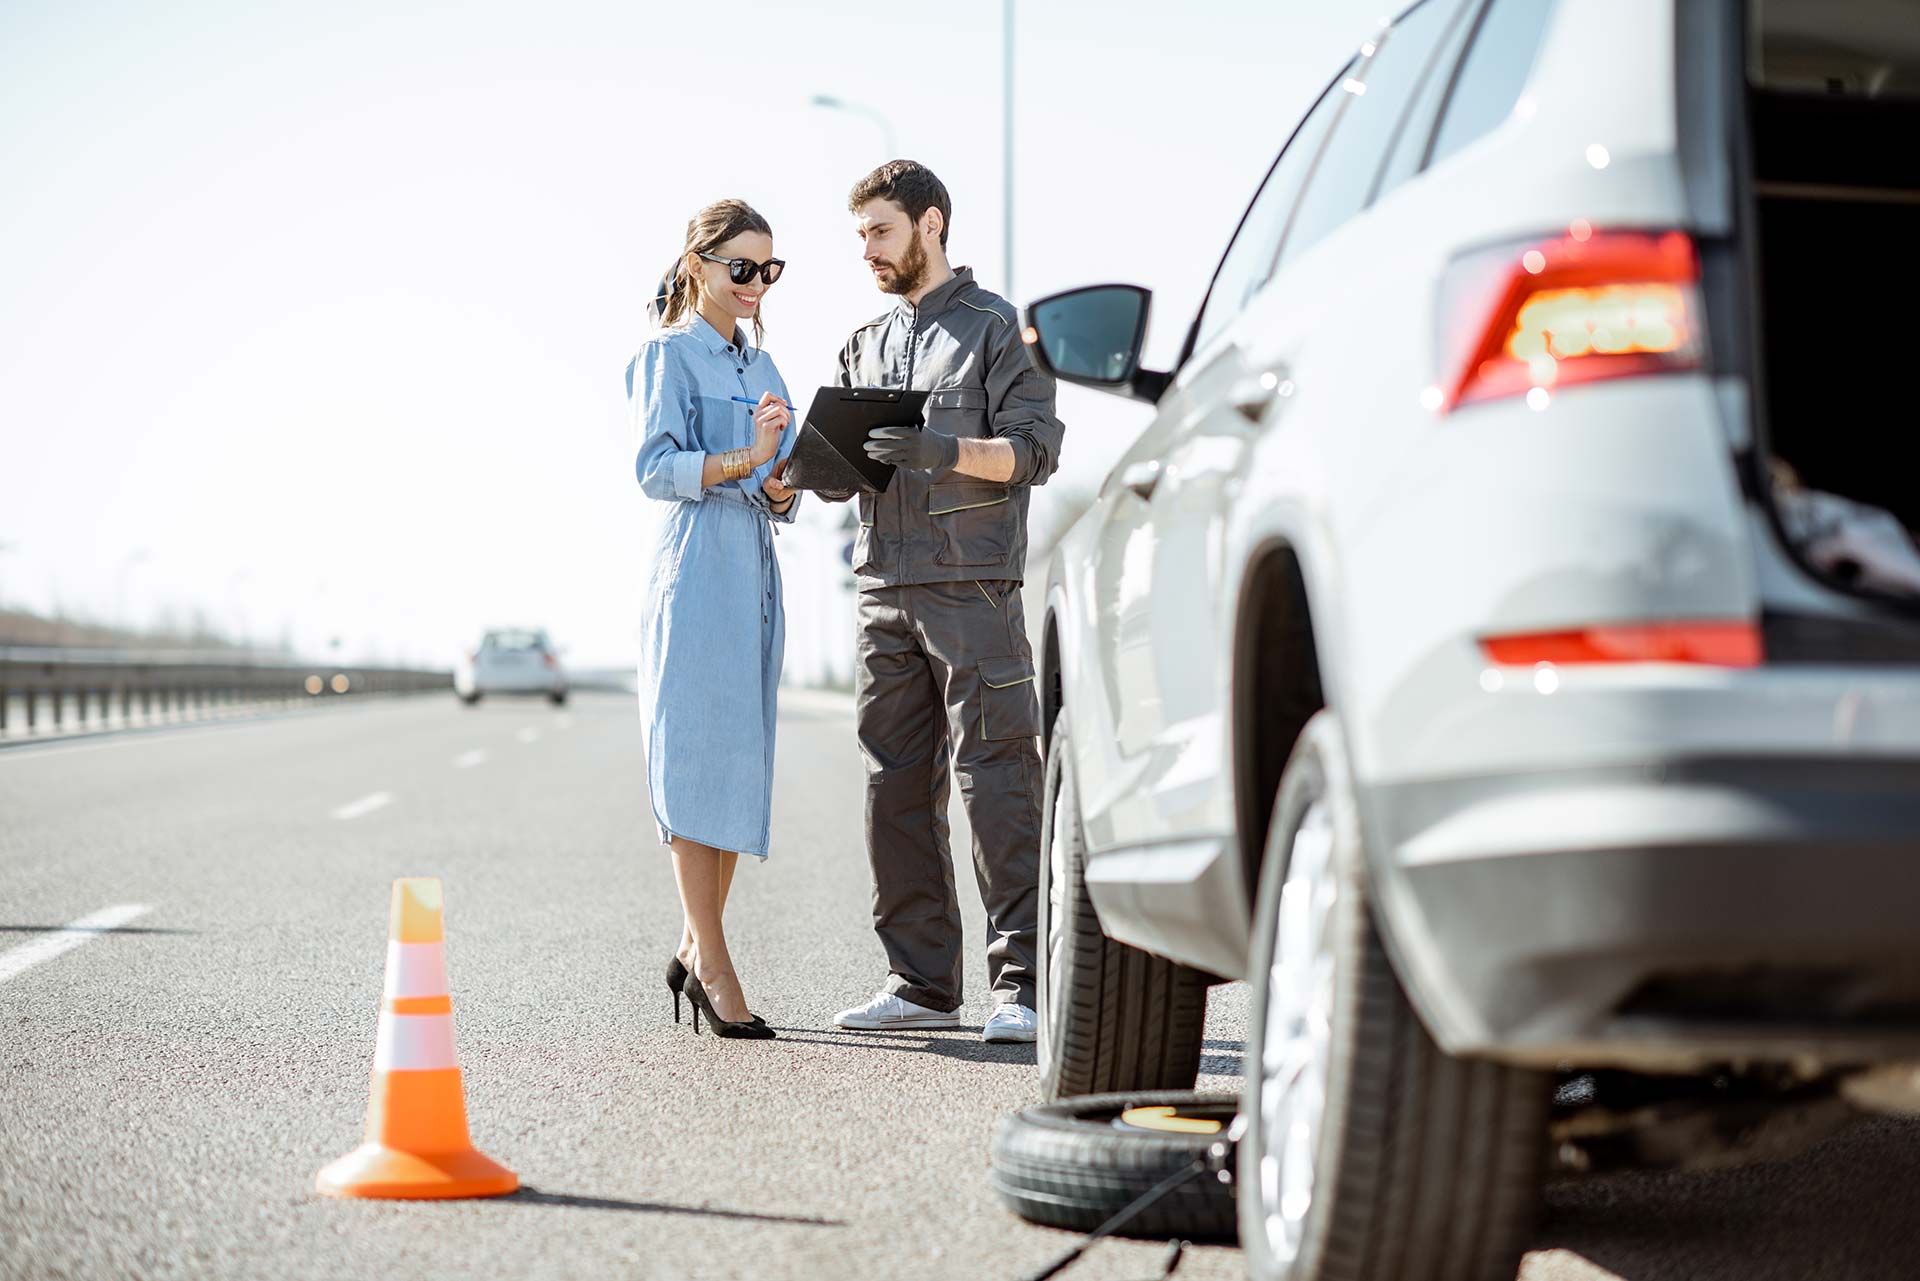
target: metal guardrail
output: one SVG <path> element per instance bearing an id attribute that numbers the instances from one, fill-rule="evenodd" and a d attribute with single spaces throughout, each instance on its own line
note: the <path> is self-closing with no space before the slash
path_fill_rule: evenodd
<path id="1" fill-rule="evenodd" d="M 450 671 L 304 663 L 227 652 L 102 650 L 0 647 L 0 741 L 56 733 L 77 731 L 213 719 L 276 704 L 297 705 L 352 696 L 447 690 L 453 685 Z M 41 712 L 45 712 L 51 724 L 43 730 Z"/>

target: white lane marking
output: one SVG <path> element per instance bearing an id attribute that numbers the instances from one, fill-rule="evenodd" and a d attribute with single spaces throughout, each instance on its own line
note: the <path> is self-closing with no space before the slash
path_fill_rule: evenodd
<path id="1" fill-rule="evenodd" d="M 538 740 L 540 736 L 540 730 L 531 727 L 521 728 L 517 735 L 518 740 L 522 743 L 532 743 Z"/>
<path id="2" fill-rule="evenodd" d="M 487 753 L 481 749 L 472 749 L 453 758 L 452 764 L 456 768 L 465 769 L 480 765 L 486 761 Z"/>
<path id="3" fill-rule="evenodd" d="M 332 810 L 332 817 L 341 820 L 352 820 L 377 810 L 391 803 L 395 799 L 391 793 L 382 791 L 373 793 Z"/>
<path id="4" fill-rule="evenodd" d="M 35 965 L 54 958 L 106 932 L 120 927 L 151 910 L 149 905 L 126 904 L 109 907 L 88 915 L 0 955 L 0 984 Z"/>

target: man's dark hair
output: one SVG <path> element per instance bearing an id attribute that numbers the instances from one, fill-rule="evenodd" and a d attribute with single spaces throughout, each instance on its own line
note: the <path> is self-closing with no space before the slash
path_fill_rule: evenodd
<path id="1" fill-rule="evenodd" d="M 857 211 L 860 205 L 875 199 L 884 199 L 900 205 L 916 226 L 928 208 L 937 209 L 942 215 L 940 238 L 942 248 L 946 248 L 951 219 L 951 204 L 947 190 L 933 172 L 915 161 L 900 159 L 882 164 L 854 185 L 849 196 L 848 211 Z"/>

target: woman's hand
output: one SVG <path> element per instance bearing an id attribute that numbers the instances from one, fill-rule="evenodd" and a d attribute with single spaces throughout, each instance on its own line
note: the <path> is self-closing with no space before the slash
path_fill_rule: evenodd
<path id="1" fill-rule="evenodd" d="M 763 491 L 774 506 L 781 506 L 791 500 L 797 491 L 784 483 L 783 478 L 789 460 L 782 459 L 762 482 Z"/>
<path id="2" fill-rule="evenodd" d="M 790 411 L 771 391 L 764 393 L 753 413 L 755 439 L 752 449 L 752 459 L 756 467 L 763 465 L 776 457 L 786 428 L 791 420 Z"/>

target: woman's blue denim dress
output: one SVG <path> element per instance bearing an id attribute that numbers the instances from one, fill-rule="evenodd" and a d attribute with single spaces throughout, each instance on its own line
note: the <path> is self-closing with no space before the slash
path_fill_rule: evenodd
<path id="1" fill-rule="evenodd" d="M 638 680 L 653 808 L 662 844 L 674 835 L 718 849 L 767 857 L 778 688 L 784 645 L 783 601 L 770 521 L 791 522 L 799 500 L 783 515 L 773 516 L 761 485 L 773 462 L 744 479 L 701 488 L 705 456 L 752 444 L 752 408 L 730 397 L 758 399 L 766 390 L 792 403 L 771 357 L 695 318 L 689 325 L 660 331 L 644 344 L 630 372 L 632 408 L 640 438 L 635 470 L 644 493 L 667 507 L 643 556 L 647 567 Z M 797 424 L 789 425 L 777 457 L 791 453 Z"/>

